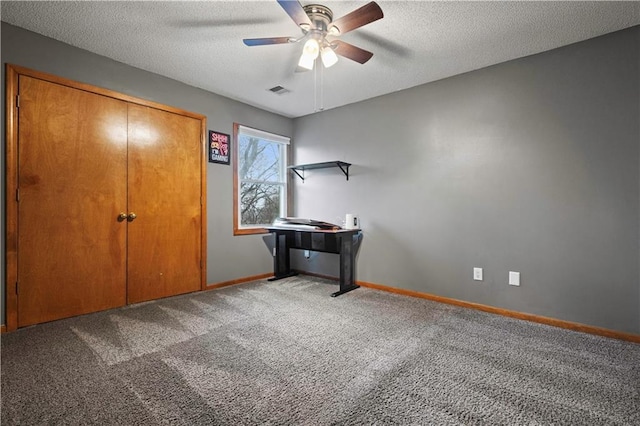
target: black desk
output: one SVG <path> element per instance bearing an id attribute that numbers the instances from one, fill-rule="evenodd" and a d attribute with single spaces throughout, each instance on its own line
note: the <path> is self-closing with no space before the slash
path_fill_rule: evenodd
<path id="1" fill-rule="evenodd" d="M 268 280 L 272 281 L 296 275 L 298 274 L 290 269 L 290 249 L 299 249 L 340 254 L 340 291 L 331 294 L 332 298 L 360 287 L 355 282 L 354 277 L 355 257 L 354 242 L 355 236 L 361 233 L 361 229 L 339 230 L 323 230 L 301 229 L 282 227 L 267 227 L 266 229 L 275 235 L 274 277 Z"/>

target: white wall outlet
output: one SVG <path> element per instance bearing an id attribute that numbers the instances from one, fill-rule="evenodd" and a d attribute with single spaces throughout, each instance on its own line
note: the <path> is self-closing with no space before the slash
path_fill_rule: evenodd
<path id="1" fill-rule="evenodd" d="M 520 273 L 518 272 L 509 271 L 509 285 L 518 286 L 520 286 Z"/>
<path id="2" fill-rule="evenodd" d="M 482 268 L 474 267 L 473 270 L 473 279 L 478 281 L 482 281 L 483 279 L 483 270 Z"/>

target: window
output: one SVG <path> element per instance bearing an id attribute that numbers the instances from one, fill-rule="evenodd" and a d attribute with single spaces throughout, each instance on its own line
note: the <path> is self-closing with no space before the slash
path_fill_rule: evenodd
<path id="1" fill-rule="evenodd" d="M 234 235 L 265 233 L 264 227 L 270 225 L 276 218 L 287 216 L 287 151 L 289 143 L 289 138 L 234 124 L 234 143 L 235 147 L 234 164 Z"/>

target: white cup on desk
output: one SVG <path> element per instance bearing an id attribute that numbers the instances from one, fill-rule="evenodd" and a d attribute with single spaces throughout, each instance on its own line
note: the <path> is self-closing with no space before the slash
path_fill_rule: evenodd
<path id="1" fill-rule="evenodd" d="M 345 219 L 345 229 L 358 229 L 360 225 L 359 224 L 359 219 L 357 215 L 351 214 L 346 214 Z"/>

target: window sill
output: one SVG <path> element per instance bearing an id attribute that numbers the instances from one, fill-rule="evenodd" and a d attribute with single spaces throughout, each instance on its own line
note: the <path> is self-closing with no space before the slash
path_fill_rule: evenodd
<path id="1" fill-rule="evenodd" d="M 240 229 L 234 229 L 233 235 L 235 236 L 242 235 L 247 235 L 266 234 L 270 232 L 265 229 L 266 228 L 244 228 Z"/>

